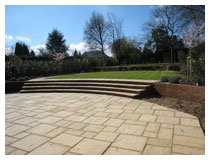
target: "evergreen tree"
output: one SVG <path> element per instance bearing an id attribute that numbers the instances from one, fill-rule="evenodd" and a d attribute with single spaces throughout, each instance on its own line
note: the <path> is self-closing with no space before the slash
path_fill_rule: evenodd
<path id="1" fill-rule="evenodd" d="M 76 58 L 78 57 L 78 52 L 75 48 L 74 54 L 73 52 L 73 57 Z"/>
<path id="2" fill-rule="evenodd" d="M 15 55 L 18 56 L 29 56 L 29 51 L 28 47 L 25 43 L 21 42 L 17 42 L 15 48 Z"/>
<path id="3" fill-rule="evenodd" d="M 47 42 L 46 45 L 47 49 L 51 56 L 53 56 L 57 53 L 63 53 L 67 54 L 68 47 L 65 43 L 66 40 L 64 39 L 64 35 L 59 31 L 57 29 L 53 29 L 53 31 L 52 32 L 48 34 Z"/>
<path id="4" fill-rule="evenodd" d="M 34 57 L 35 56 L 35 52 L 32 50 L 31 50 L 29 55 Z"/>

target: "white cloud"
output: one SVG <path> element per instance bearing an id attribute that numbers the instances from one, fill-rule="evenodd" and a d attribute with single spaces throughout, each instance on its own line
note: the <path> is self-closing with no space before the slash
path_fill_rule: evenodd
<path id="1" fill-rule="evenodd" d="M 39 50 L 40 48 L 45 49 L 46 47 L 46 45 L 45 44 L 41 44 L 39 45 L 38 45 L 30 47 L 30 50 L 32 50 L 36 53 L 34 54 L 38 54 L 39 52 L 38 48 Z"/>
<path id="2" fill-rule="evenodd" d="M 70 44 L 69 47 L 69 52 L 68 52 L 71 56 L 72 54 L 76 48 L 77 51 L 79 51 L 83 54 L 85 52 L 90 50 L 87 46 L 85 42 L 81 42 L 77 44 Z M 40 48 L 45 49 L 46 49 L 46 45 L 44 44 L 40 44 L 38 45 L 32 46 L 31 45 L 30 50 L 33 50 L 37 56 L 38 53 L 39 55 L 39 50 Z M 105 47 L 105 52 L 108 56 L 112 56 L 110 48 L 109 48 L 107 44 Z M 7 53 L 11 53 L 12 49 L 10 46 L 8 49 L 7 47 L 5 52 Z"/>
<path id="3" fill-rule="evenodd" d="M 12 35 L 5 35 L 5 37 L 6 41 L 10 41 L 14 39 Z"/>
<path id="4" fill-rule="evenodd" d="M 87 51 L 91 51 L 90 50 L 85 42 L 81 42 L 77 44 L 70 44 L 69 47 L 70 55 L 74 52 L 75 48 L 78 52 L 79 50 L 82 54 Z M 106 49 L 105 52 L 105 53 L 109 56 L 113 55 L 111 54 L 111 50 L 109 48 L 107 44 L 104 48 Z"/>
<path id="5" fill-rule="evenodd" d="M 30 41 L 30 39 L 26 37 L 16 36 L 16 39 L 22 41 Z"/>
<path id="6" fill-rule="evenodd" d="M 76 48 L 77 51 L 80 51 L 83 55 L 84 52 L 89 50 L 85 42 L 81 42 L 77 44 L 70 44 L 69 47 L 70 54 L 72 54 Z"/>
<path id="7" fill-rule="evenodd" d="M 11 46 L 10 48 L 5 48 L 5 53 L 6 55 L 11 54 L 15 53 L 14 52 L 14 50 Z"/>

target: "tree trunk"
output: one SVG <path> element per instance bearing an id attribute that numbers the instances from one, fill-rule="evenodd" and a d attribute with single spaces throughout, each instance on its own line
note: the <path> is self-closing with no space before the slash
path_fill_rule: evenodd
<path id="1" fill-rule="evenodd" d="M 173 51 L 172 47 L 170 47 L 171 53 L 171 64 L 173 64 Z"/>

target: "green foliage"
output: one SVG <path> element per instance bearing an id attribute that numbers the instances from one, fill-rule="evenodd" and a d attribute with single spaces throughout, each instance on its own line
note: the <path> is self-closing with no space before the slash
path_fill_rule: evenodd
<path id="1" fill-rule="evenodd" d="M 66 40 L 64 39 L 64 35 L 59 31 L 57 29 L 53 29 L 51 33 L 48 34 L 48 36 L 46 46 L 48 51 L 51 55 L 52 56 L 54 55 L 52 54 L 59 53 L 66 53 L 68 49 L 68 47 L 65 43 Z"/>
<path id="2" fill-rule="evenodd" d="M 16 81 L 16 79 L 17 78 L 13 77 L 9 80 L 14 81 Z"/>
<path id="3" fill-rule="evenodd" d="M 179 75 L 175 75 L 173 76 L 162 76 L 160 80 L 162 82 L 167 82 L 174 83 L 178 83 L 180 79 L 181 81 L 182 77 Z"/>
<path id="4" fill-rule="evenodd" d="M 17 42 L 15 48 L 15 55 L 18 56 L 29 56 L 29 51 L 28 47 L 25 43 L 21 42 Z"/>
<path id="5" fill-rule="evenodd" d="M 178 57 L 180 65 L 181 64 L 186 64 L 186 62 L 188 54 L 182 50 L 181 49 L 178 53 Z"/>
<path id="6" fill-rule="evenodd" d="M 117 59 L 110 57 L 105 59 L 106 66 L 114 66 L 119 65 L 119 61 Z"/>
<path id="7" fill-rule="evenodd" d="M 29 54 L 29 56 L 34 57 L 35 55 L 35 53 L 32 49 Z"/>
<path id="8" fill-rule="evenodd" d="M 9 56 L 7 61 L 5 63 L 5 76 L 6 80 L 11 80 L 11 78 L 15 79 L 15 80 L 19 78 L 26 80 L 31 79 L 28 77 L 34 77 L 47 76 L 64 74 L 77 73 L 83 72 L 96 71 L 96 67 L 98 66 L 98 62 L 95 60 L 82 59 L 70 58 L 64 59 L 63 61 L 47 60 L 28 60 L 22 61 L 19 57 L 15 56 Z"/>
<path id="9" fill-rule="evenodd" d="M 162 82 L 169 82 L 169 76 L 162 76 L 160 80 Z"/>
<path id="10" fill-rule="evenodd" d="M 193 74 L 195 75 L 194 77 L 194 81 L 198 82 L 200 84 L 205 84 L 205 42 L 203 42 L 198 45 L 199 46 L 194 47 L 191 51 L 192 57 L 192 64 Z"/>
<path id="11" fill-rule="evenodd" d="M 129 41 L 125 38 L 120 38 L 122 39 L 119 39 L 114 42 L 113 43 L 111 47 L 111 49 L 115 56 L 119 62 L 119 64 L 136 64 L 140 62 L 141 56 L 141 51 L 140 49 L 135 47 L 135 45 L 131 42 L 133 41 Z"/>
<path id="12" fill-rule="evenodd" d="M 180 79 L 181 80 L 182 79 L 181 76 L 180 76 L 174 75 L 176 76 L 169 77 L 168 81 L 171 83 L 178 83 Z"/>

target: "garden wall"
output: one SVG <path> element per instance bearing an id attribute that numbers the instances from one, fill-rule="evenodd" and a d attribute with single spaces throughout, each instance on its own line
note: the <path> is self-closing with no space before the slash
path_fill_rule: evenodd
<path id="1" fill-rule="evenodd" d="M 204 104 L 205 100 L 205 87 L 200 86 L 196 86 L 180 84 L 162 83 L 155 83 L 153 87 L 161 96 L 165 97 L 169 97 L 176 98 L 189 101 L 203 102 Z"/>

